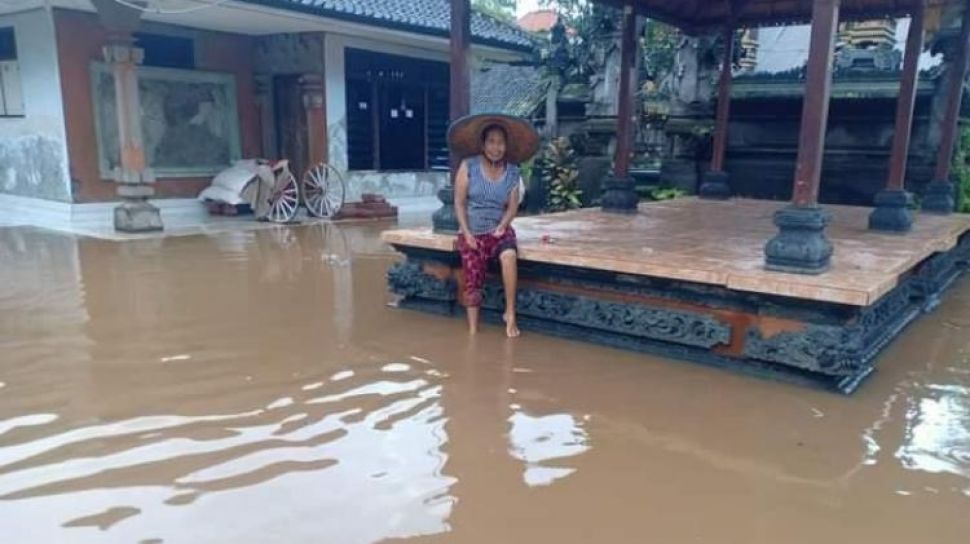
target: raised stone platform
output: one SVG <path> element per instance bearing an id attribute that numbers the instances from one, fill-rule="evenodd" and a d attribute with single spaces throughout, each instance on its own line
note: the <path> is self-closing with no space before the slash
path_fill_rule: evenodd
<path id="1" fill-rule="evenodd" d="M 763 265 L 763 244 L 776 233 L 771 217 L 785 203 L 753 200 L 708 201 L 691 198 L 641 205 L 637 215 L 612 215 L 593 209 L 516 220 L 521 260 L 520 323 L 525 328 L 616 346 L 826 386 L 850 393 L 872 369 L 876 355 L 913 319 L 936 306 L 941 293 L 966 267 L 970 258 L 970 216 L 917 215 L 912 232 L 904 235 L 873 232 L 867 229 L 869 207 L 828 206 L 834 217 L 827 233 L 835 248 L 831 270 L 816 277 L 767 271 Z M 384 239 L 408 258 L 388 272 L 391 290 L 401 296 L 401 306 L 451 315 L 460 313 L 460 267 L 453 236 L 433 234 L 428 228 L 384 232 Z M 482 314 L 496 319 L 502 312 L 501 284 L 494 277 L 488 285 Z"/>

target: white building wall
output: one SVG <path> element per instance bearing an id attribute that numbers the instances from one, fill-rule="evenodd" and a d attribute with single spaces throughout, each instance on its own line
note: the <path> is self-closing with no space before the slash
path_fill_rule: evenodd
<path id="1" fill-rule="evenodd" d="M 0 27 L 14 27 L 21 83 L 23 91 L 24 117 L 0 117 L 0 193 L 65 202 L 71 202 L 71 188 L 63 106 L 54 27 L 51 12 L 41 9 L 0 16 Z"/>

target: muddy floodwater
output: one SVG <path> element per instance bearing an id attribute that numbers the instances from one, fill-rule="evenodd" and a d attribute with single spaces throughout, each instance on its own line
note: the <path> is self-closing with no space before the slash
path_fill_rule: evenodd
<path id="1" fill-rule="evenodd" d="M 970 280 L 956 284 L 937 311 L 916 322 L 879 359 L 877 372 L 850 398 L 699 366 L 531 334 L 510 342 L 493 326 L 469 340 L 462 321 L 389 308 L 384 276 L 395 255 L 377 240 L 384 223 L 352 226 L 317 225 L 119 242 L 82 238 L 26 227 L 0 228 L 0 541 L 7 543 L 368 543 L 389 540 L 474 543 L 970 543 Z"/>

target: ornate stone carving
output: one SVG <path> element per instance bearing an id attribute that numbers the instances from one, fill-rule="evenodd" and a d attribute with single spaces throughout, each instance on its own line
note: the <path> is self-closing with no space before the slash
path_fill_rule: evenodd
<path id="1" fill-rule="evenodd" d="M 422 263 L 408 260 L 394 264 L 387 273 L 389 287 L 391 292 L 405 298 L 419 298 L 447 302 L 454 302 L 457 298 L 457 290 L 454 281 L 437 278 L 424 272 Z"/>
<path id="2" fill-rule="evenodd" d="M 908 283 L 898 287 L 872 306 L 861 311 L 856 319 L 850 320 L 848 325 L 809 325 L 802 331 L 783 332 L 766 338 L 759 329 L 749 329 L 745 342 L 744 355 L 749 358 L 791 366 L 830 375 L 843 376 L 854 375 L 865 372 L 878 352 L 907 324 L 918 314 L 919 308 L 913 297 L 912 283 Z"/>
<path id="3" fill-rule="evenodd" d="M 862 367 L 862 363 L 855 354 L 858 350 L 859 339 L 848 334 L 842 328 L 835 326 L 819 326 L 815 325 L 798 332 L 782 332 L 765 339 L 760 331 L 755 329 L 749 330 L 745 343 L 744 355 L 751 358 L 833 375 L 846 375 L 856 373 Z"/>
<path id="4" fill-rule="evenodd" d="M 859 72 L 891 72 L 898 71 L 902 60 L 902 52 L 894 49 L 891 45 L 886 47 L 867 48 L 847 47 L 840 51 L 836 58 L 835 65 L 835 71 L 843 75 Z"/>
<path id="5" fill-rule="evenodd" d="M 517 311 L 521 315 L 554 322 L 565 323 L 608 332 L 704 348 L 709 348 L 730 342 L 731 326 L 712 317 L 693 312 L 650 307 L 640 304 L 597 300 L 582 296 L 528 289 L 519 290 L 517 301 Z M 483 308 L 501 311 L 504 307 L 504 293 L 498 285 L 490 284 L 485 287 Z"/>

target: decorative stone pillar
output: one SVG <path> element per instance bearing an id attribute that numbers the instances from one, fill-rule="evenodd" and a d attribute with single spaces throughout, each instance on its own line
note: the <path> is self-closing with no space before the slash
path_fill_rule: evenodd
<path id="1" fill-rule="evenodd" d="M 925 0 L 923 0 L 913 12 L 908 33 L 899 93 L 897 101 L 897 108 L 889 172 L 886 188 L 875 196 L 875 208 L 869 218 L 869 228 L 873 230 L 896 232 L 906 232 L 911 229 L 913 220 L 910 208 L 913 201 L 912 197 L 905 189 L 905 177 L 916 98 L 916 90 L 918 79 L 918 60 L 923 48 L 924 32 Z"/>
<path id="2" fill-rule="evenodd" d="M 957 138 L 960 110 L 968 64 L 968 47 L 970 47 L 970 6 L 964 6 L 963 19 L 958 41 L 949 43 L 944 55 L 952 60 L 949 64 L 946 77 L 947 92 L 944 116 L 940 119 L 941 133 L 934 179 L 925 189 L 921 209 L 928 213 L 949 214 L 955 209 L 955 188 L 950 178 L 952 158 Z"/>
<path id="3" fill-rule="evenodd" d="M 818 205 L 818 198 L 831 89 L 834 48 L 839 15 L 840 0 L 813 0 L 812 22 L 798 153 L 791 205 L 775 213 L 774 222 L 780 232 L 765 245 L 765 265 L 768 270 L 807 274 L 819 274 L 829 269 L 833 247 L 823 231 L 831 220 L 831 214 Z"/>
<path id="4" fill-rule="evenodd" d="M 312 74 L 304 74 L 299 81 L 301 88 L 303 104 L 306 113 L 308 137 L 308 167 L 312 167 L 319 163 L 327 161 L 328 149 L 325 91 L 324 75 L 314 73 Z"/>
<path id="5" fill-rule="evenodd" d="M 451 123 L 470 113 L 470 73 L 469 62 L 471 31 L 471 11 L 470 0 L 450 0 L 450 83 L 449 114 Z M 448 185 L 440 189 L 437 195 L 443 206 L 432 215 L 434 232 L 455 233 L 460 229 L 454 207 L 454 179 L 463 157 L 450 153 L 450 175 Z"/>
<path id="6" fill-rule="evenodd" d="M 114 170 L 112 177 L 117 183 L 117 194 L 123 201 L 114 209 L 114 224 L 116 230 L 124 232 L 142 232 L 162 230 L 163 226 L 159 210 L 147 201 L 155 194 L 153 174 L 147 165 L 142 137 L 141 111 L 137 69 L 143 60 L 144 54 L 143 50 L 135 46 L 133 34 L 139 23 L 141 12 L 110 0 L 93 0 L 102 24 L 107 31 L 107 42 L 103 49 L 104 60 L 111 66 L 114 81 L 120 155 L 120 163 Z"/>
<path id="7" fill-rule="evenodd" d="M 633 88 L 634 84 L 635 58 L 638 49 L 635 37 L 636 19 L 632 0 L 628 0 L 623 8 L 623 16 L 621 46 L 621 60 L 617 123 L 617 140 L 613 174 L 604 179 L 603 185 L 602 208 L 604 212 L 631 214 L 636 213 L 639 199 L 635 191 L 635 183 L 629 173 L 631 160 L 635 126 L 634 121 L 635 110 Z"/>
<path id="8" fill-rule="evenodd" d="M 724 48 L 719 83 L 716 116 L 711 165 L 710 171 L 705 174 L 703 182 L 698 191 L 700 197 L 710 199 L 726 199 L 731 196 L 730 177 L 724 170 L 728 140 L 732 78 L 733 74 L 734 49 L 735 41 L 735 29 L 731 24 L 724 28 L 723 36 Z"/>

